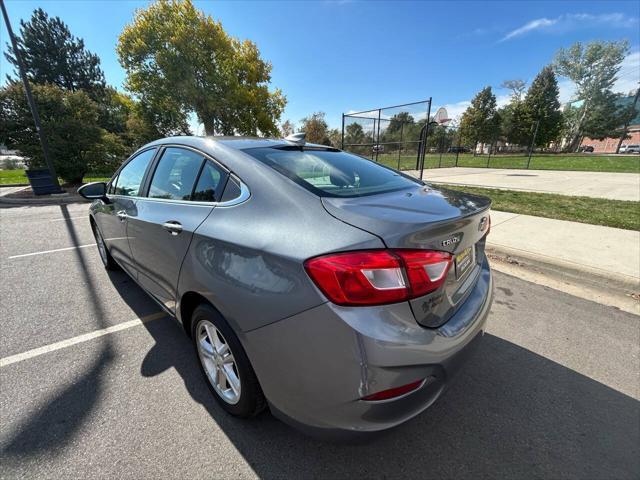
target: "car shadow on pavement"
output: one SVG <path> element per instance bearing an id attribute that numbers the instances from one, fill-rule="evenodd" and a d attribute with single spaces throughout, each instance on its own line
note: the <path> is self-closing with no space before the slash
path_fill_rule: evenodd
<path id="1" fill-rule="evenodd" d="M 55 452 L 66 446 L 78 432 L 97 404 L 103 388 L 103 373 L 110 365 L 114 358 L 112 345 L 107 335 L 99 351 L 86 371 L 69 385 L 57 392 L 17 429 L 15 434 L 1 452 L 2 456 L 19 458 L 25 455 L 34 455 L 44 452 Z M 95 329 L 105 328 L 107 324 L 96 284 L 89 272 L 86 258 L 80 248 L 74 251 L 78 264 L 78 270 L 86 286 L 85 293 L 90 296 L 91 315 L 95 322 Z M 72 244 L 76 246 L 82 245 L 66 204 L 59 206 Z"/>
<path id="2" fill-rule="evenodd" d="M 193 400 L 202 404 L 260 478 L 329 478 L 404 477 L 408 478 L 497 477 L 521 477 L 634 478 L 640 470 L 640 402 L 587 377 L 498 337 L 487 334 L 463 371 L 450 388 L 432 407 L 416 418 L 388 432 L 374 435 L 369 441 L 355 444 L 332 443 L 308 437 L 292 429 L 266 412 L 254 419 L 240 420 L 227 415 L 216 403 L 204 382 L 191 343 L 178 323 L 157 321 L 144 324 L 156 343 L 147 354 L 141 366 L 141 374 L 150 378 L 170 368 L 176 368 Z"/>

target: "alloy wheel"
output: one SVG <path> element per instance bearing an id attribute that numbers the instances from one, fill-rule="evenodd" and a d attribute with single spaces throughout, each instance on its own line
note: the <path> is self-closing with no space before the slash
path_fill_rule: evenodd
<path id="1" fill-rule="evenodd" d="M 102 237 L 100 233 L 96 227 L 95 232 L 96 242 L 98 249 L 100 257 L 104 265 L 108 265 L 108 260 L 106 246 Z"/>
<path id="2" fill-rule="evenodd" d="M 198 325 L 196 333 L 197 337 L 197 346 L 200 360 L 205 371 L 209 381 L 218 395 L 226 402 L 233 405 L 237 404 L 240 399 L 241 393 L 241 383 L 235 359 L 227 341 L 222 334 L 213 323 L 207 320 L 201 320 Z"/>

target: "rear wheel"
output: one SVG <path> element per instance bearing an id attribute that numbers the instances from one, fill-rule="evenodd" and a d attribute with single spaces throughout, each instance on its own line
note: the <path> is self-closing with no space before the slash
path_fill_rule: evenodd
<path id="1" fill-rule="evenodd" d="M 93 222 L 91 224 L 99 254 L 99 255 L 104 266 L 107 270 L 115 270 L 120 269 L 118 265 L 110 254 L 105 242 L 100 232 Z"/>
<path id="2" fill-rule="evenodd" d="M 235 416 L 242 417 L 250 417 L 258 414 L 267 406 L 264 396 L 252 367 L 236 335 L 219 313 L 209 305 L 203 304 L 195 309 L 192 318 L 193 331 L 192 336 L 203 374 L 211 391 L 218 402 L 226 411 Z"/>

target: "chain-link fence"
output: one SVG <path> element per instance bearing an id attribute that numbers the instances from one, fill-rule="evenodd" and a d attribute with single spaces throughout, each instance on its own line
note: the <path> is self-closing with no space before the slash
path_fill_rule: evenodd
<path id="1" fill-rule="evenodd" d="M 419 169 L 426 126 L 431 112 L 431 99 L 422 101 L 359 112 L 347 113 L 342 115 L 342 149 L 349 151 L 400 170 Z"/>
<path id="2" fill-rule="evenodd" d="M 564 153 L 561 140 L 551 141 L 543 146 L 539 146 L 538 127 L 536 123 L 519 128 L 515 125 L 510 126 L 525 133 L 518 135 L 523 139 L 517 144 L 507 142 L 508 135 L 498 132 L 494 141 L 489 143 L 473 142 L 462 136 L 457 121 L 449 118 L 445 108 L 434 109 L 430 99 L 423 101 L 359 112 L 344 113 L 342 117 L 342 149 L 349 151 L 399 170 L 418 170 L 445 167 L 472 167 L 528 169 L 579 170 L 601 169 L 602 158 L 593 154 L 593 148 L 583 142 L 581 152 Z"/>

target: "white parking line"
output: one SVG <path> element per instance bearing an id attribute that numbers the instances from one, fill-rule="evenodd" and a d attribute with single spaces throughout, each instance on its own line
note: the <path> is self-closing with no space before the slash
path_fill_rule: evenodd
<path id="1" fill-rule="evenodd" d="M 97 244 L 93 243 L 89 244 L 71 247 L 67 247 L 63 248 L 44 251 L 30 253 L 10 256 L 9 255 L 8 259 L 12 259 L 32 256 L 58 252 L 62 251 L 66 251 L 76 249 L 91 247 L 95 246 Z"/>
<path id="2" fill-rule="evenodd" d="M 84 219 L 88 221 L 89 219 L 88 215 L 84 215 L 82 216 L 68 217 L 55 219 L 47 220 L 51 222 L 63 221 L 79 219 Z"/>
<path id="3" fill-rule="evenodd" d="M 147 322 L 162 318 L 167 316 L 166 312 L 158 312 L 140 318 L 125 322 L 109 327 L 71 338 L 21 353 L 6 357 L 0 359 L 0 368 L 48 353 L 65 348 L 103 336 L 137 326 Z"/>

